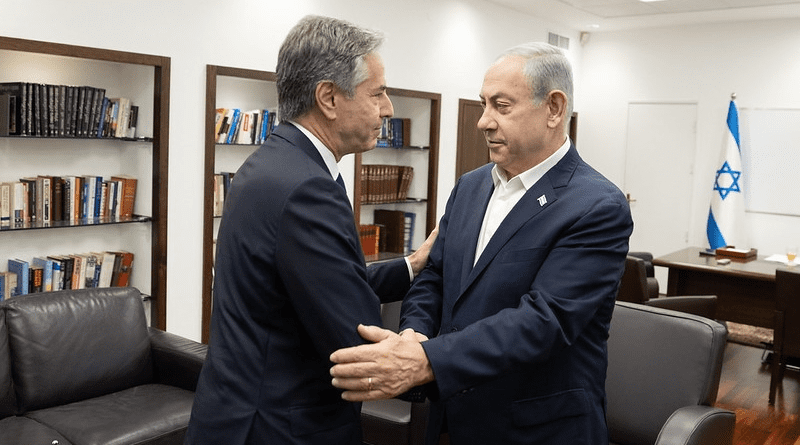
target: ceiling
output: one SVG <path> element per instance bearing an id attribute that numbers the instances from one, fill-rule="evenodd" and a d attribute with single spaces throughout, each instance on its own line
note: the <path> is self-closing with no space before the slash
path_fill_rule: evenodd
<path id="1" fill-rule="evenodd" d="M 669 0 L 645 2 L 638 0 L 486 0 L 492 3 L 505 6 L 576 30 L 597 32 L 649 27 L 670 26 L 689 24 L 726 22 L 786 18 L 800 18 L 800 1 L 780 0 Z"/>

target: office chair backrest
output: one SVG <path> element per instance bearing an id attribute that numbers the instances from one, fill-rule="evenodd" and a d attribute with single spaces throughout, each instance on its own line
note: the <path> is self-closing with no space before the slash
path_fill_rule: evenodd
<path id="1" fill-rule="evenodd" d="M 608 404 L 607 417 L 611 442 L 621 444 L 653 444 L 669 416 L 679 408 L 697 405 L 711 406 L 716 400 L 727 333 L 726 328 L 719 323 L 706 318 L 675 311 L 624 302 L 617 302 L 611 323 L 608 345 L 608 370 L 606 386 Z"/>
<path id="2" fill-rule="evenodd" d="M 623 275 L 621 279 L 617 299 L 617 301 L 623 301 L 643 304 L 647 302 L 650 298 L 648 290 L 645 261 L 640 258 L 631 256 L 627 256 Z"/>
<path id="3" fill-rule="evenodd" d="M 782 354 L 796 357 L 800 355 L 800 269 L 790 269 L 778 269 L 776 272 L 776 310 L 778 314 L 783 313 L 783 320 L 776 320 L 775 342 L 782 342 Z M 776 350 L 779 345 L 776 344 Z"/>

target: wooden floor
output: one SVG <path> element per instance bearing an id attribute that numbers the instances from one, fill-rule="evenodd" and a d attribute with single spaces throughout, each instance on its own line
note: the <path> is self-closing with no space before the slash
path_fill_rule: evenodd
<path id="1" fill-rule="evenodd" d="M 737 418 L 733 445 L 757 445 L 800 444 L 800 373 L 787 368 L 782 383 L 779 387 L 774 407 L 768 404 L 768 399 L 770 376 L 770 364 L 762 364 L 762 350 L 755 347 L 732 343 L 727 344 L 716 406 L 734 411 Z"/>

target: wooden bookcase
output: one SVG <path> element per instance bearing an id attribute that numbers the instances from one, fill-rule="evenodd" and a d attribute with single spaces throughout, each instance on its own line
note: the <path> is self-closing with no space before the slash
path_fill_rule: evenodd
<path id="1" fill-rule="evenodd" d="M 202 325 L 201 338 L 204 343 L 209 341 L 213 293 L 215 239 L 220 218 L 214 216 L 214 176 L 216 172 L 226 170 L 234 172 L 257 147 L 256 145 L 225 144 L 217 144 L 215 130 L 215 116 L 217 107 L 236 108 L 266 108 L 272 110 L 277 108 L 276 74 L 270 72 L 213 65 L 207 65 L 206 74 L 206 86 L 204 196 L 203 260 L 202 307 Z"/>
<path id="2" fill-rule="evenodd" d="M 147 136 L 131 140 L 100 138 L 9 136 L 0 138 L 0 182 L 15 181 L 24 176 L 102 174 L 106 176 L 131 173 L 138 181 L 134 218 L 123 221 L 109 220 L 44 224 L 37 224 L 0 231 L 0 261 L 5 263 L 8 258 L 80 253 L 77 249 L 128 250 L 135 252 L 132 285 L 148 296 L 151 326 L 166 329 L 167 200 L 169 132 L 170 58 L 159 56 L 5 37 L 0 38 L 0 82 L 32 82 L 65 85 L 88 85 L 106 89 L 106 97 L 120 96 L 129 97 L 140 108 L 137 135 Z"/>
<path id="3" fill-rule="evenodd" d="M 378 209 L 400 210 L 416 214 L 412 239 L 412 243 L 415 248 L 421 244 L 436 225 L 436 205 L 438 174 L 438 150 L 440 126 L 441 94 L 396 88 L 388 88 L 387 92 L 394 106 L 394 117 L 410 119 L 411 125 L 410 141 L 406 141 L 402 148 L 386 148 L 378 147 L 371 151 L 355 155 L 354 178 L 354 213 L 357 224 L 371 224 L 373 220 L 373 210 Z M 362 165 L 369 164 L 407 165 L 415 168 L 407 200 L 377 204 L 363 204 L 360 198 L 362 194 Z M 380 254 L 379 260 L 389 259 L 403 254 Z"/>

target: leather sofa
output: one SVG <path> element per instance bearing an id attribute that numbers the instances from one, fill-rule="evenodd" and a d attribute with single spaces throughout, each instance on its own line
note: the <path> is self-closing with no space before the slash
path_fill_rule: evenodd
<path id="1" fill-rule="evenodd" d="M 134 288 L 104 288 L 31 294 L 0 302 L 0 444 L 54 444 L 63 445 L 182 444 L 187 427 L 197 381 L 206 353 L 206 346 L 147 326 L 140 293 Z"/>

